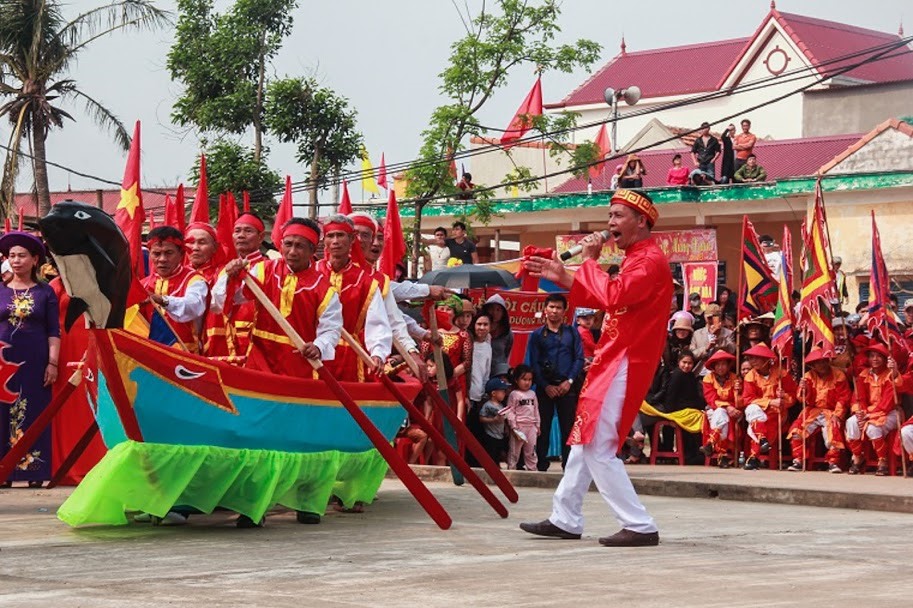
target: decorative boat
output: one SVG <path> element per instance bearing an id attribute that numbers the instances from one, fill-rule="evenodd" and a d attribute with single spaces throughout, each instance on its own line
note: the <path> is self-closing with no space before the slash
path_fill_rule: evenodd
<path id="1" fill-rule="evenodd" d="M 69 525 L 129 523 L 125 512 L 135 510 L 162 516 L 175 505 L 186 505 L 207 514 L 222 506 L 258 520 L 276 503 L 301 511 L 324 512 L 330 495 L 337 495 L 345 505 L 372 501 L 387 470 L 387 464 L 339 401 L 320 380 L 292 378 L 243 369 L 161 345 L 120 329 L 92 330 L 96 374 L 89 378 L 88 390 L 97 391 L 96 420 L 109 451 L 60 508 L 57 515 Z M 343 383 L 344 387 L 385 438 L 392 441 L 407 414 L 381 383 Z M 407 398 L 414 399 L 422 387 L 416 382 L 398 384 Z"/>
<path id="2" fill-rule="evenodd" d="M 311 453 L 332 450 L 353 453 L 372 449 L 372 444 L 332 393 L 321 380 L 285 377 L 236 367 L 161 345 L 122 330 L 93 330 L 99 374 L 97 420 L 106 444 L 110 448 L 127 439 L 163 444 L 215 446 L 236 449 L 264 449 L 297 453 Z M 392 441 L 407 416 L 402 407 L 380 383 L 341 383 L 384 436 Z M 414 399 L 422 387 L 417 383 L 404 383 L 400 386 L 408 398 Z"/>

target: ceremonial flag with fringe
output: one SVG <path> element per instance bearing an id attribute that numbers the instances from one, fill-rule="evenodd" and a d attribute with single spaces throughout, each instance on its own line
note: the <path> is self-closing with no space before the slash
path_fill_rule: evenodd
<path id="1" fill-rule="evenodd" d="M 870 334 L 874 337 L 877 333 L 886 344 L 903 342 L 898 322 L 892 313 L 890 306 L 890 280 L 882 253 L 880 236 L 875 218 L 874 209 L 871 213 L 872 223 L 872 260 L 867 327 Z"/>
<path id="2" fill-rule="evenodd" d="M 140 121 L 136 121 L 134 132 L 129 151 L 121 189 L 121 197 L 114 214 L 115 221 L 124 234 L 128 241 L 134 278 L 139 279 L 145 276 L 145 269 L 142 248 L 142 233 L 143 225 L 146 219 L 142 201 L 142 194 L 140 186 L 140 157 L 141 151 L 140 128 Z"/>
<path id="3" fill-rule="evenodd" d="M 779 268 L 778 285 L 778 299 L 775 311 L 775 320 L 771 335 L 771 346 L 779 355 L 781 359 L 792 356 L 794 329 L 795 323 L 791 299 L 792 273 L 792 256 L 791 235 L 787 226 L 784 226 L 783 237 L 781 248 L 782 252 L 782 261 Z"/>
<path id="4" fill-rule="evenodd" d="M 835 340 L 832 323 L 831 303 L 837 300 L 835 277 L 829 254 L 829 238 L 820 180 L 816 185 L 815 202 L 810 224 L 802 223 L 802 260 L 803 280 L 800 295 L 798 326 L 809 343 L 832 355 L 835 351 Z"/>
<path id="5" fill-rule="evenodd" d="M 747 216 L 743 216 L 742 237 L 742 247 L 738 307 L 738 321 L 759 316 L 772 311 L 776 308 L 778 289 L 777 282 L 773 276 L 759 245 L 757 234 Z"/>
<path id="6" fill-rule="evenodd" d="M 541 80 L 541 74 L 537 79 L 529 93 L 521 104 L 501 138 L 500 143 L 503 147 L 508 148 L 523 137 L 533 125 L 532 117 L 542 115 L 543 111 Z"/>

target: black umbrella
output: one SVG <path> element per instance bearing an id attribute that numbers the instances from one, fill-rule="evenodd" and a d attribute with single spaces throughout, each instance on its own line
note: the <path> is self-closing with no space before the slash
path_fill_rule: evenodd
<path id="1" fill-rule="evenodd" d="M 510 273 L 502 269 L 484 265 L 465 264 L 463 265 L 431 271 L 424 274 L 418 282 L 434 285 L 439 285 L 453 289 L 484 288 L 517 289 L 520 285 L 519 281 Z"/>

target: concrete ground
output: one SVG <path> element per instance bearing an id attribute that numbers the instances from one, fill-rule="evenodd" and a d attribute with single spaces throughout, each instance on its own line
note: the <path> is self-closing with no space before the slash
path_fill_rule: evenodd
<path id="1" fill-rule="evenodd" d="M 363 514 L 329 514 L 319 526 L 299 526 L 290 512 L 274 513 L 263 530 L 235 530 L 230 513 L 191 518 L 191 525 L 179 528 L 153 528 L 146 525 L 72 530 L 53 515 L 70 490 L 0 490 L 0 606 L 30 607 L 273 606 L 702 606 L 904 606 L 913 592 L 910 570 L 913 519 L 908 514 L 691 498 L 644 496 L 645 503 L 660 525 L 662 540 L 659 548 L 603 549 L 595 539 L 618 528 L 599 497 L 592 492 L 585 503 L 588 531 L 580 542 L 531 537 L 516 529 L 520 521 L 541 519 L 549 513 L 551 489 L 523 487 L 508 520 L 499 519 L 468 485 L 460 488 L 438 481 L 429 485 L 456 521 L 452 529 L 440 532 L 396 480 L 386 480 L 376 503 Z"/>

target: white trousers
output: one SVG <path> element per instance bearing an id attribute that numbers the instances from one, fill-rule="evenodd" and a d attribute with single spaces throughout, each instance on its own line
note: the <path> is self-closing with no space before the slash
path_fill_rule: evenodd
<path id="1" fill-rule="evenodd" d="M 748 434 L 753 441 L 757 442 L 758 438 L 751 427 L 751 423 L 758 421 L 759 422 L 765 422 L 769 419 L 766 413 L 759 405 L 752 403 L 745 408 L 745 418 L 749 425 L 748 428 Z"/>
<path id="2" fill-rule="evenodd" d="M 710 429 L 719 430 L 721 437 L 728 438 L 728 428 L 730 420 L 729 415 L 725 407 L 717 407 L 708 416 Z"/>
<path id="3" fill-rule="evenodd" d="M 656 524 L 639 499 L 628 476 L 623 463 L 616 455 L 619 447 L 618 424 L 621 417 L 628 375 L 628 362 L 626 357 L 621 363 L 611 386 L 605 396 L 593 438 L 589 444 L 571 446 L 563 477 L 553 499 L 553 510 L 549 520 L 556 526 L 568 532 L 578 534 L 583 533 L 584 519 L 582 511 L 583 502 L 592 480 L 622 527 L 640 533 L 657 532 Z"/>
<path id="4" fill-rule="evenodd" d="M 908 455 L 913 454 L 913 424 L 908 426 L 902 427 L 900 432 L 903 446 L 905 451 Z"/>
<path id="5" fill-rule="evenodd" d="M 820 428 L 825 446 L 828 450 L 832 449 L 833 439 L 826 417 L 823 413 L 819 413 L 815 419 L 807 421 L 805 427 L 805 432 L 809 437 Z"/>
<path id="6" fill-rule="evenodd" d="M 892 411 L 887 416 L 884 425 L 880 426 L 869 424 L 866 427 L 866 436 L 870 439 L 875 439 L 882 438 L 898 427 L 898 419 L 896 411 Z M 847 419 L 845 429 L 847 440 L 859 440 L 861 437 L 861 428 L 858 419 L 854 414 Z"/>

